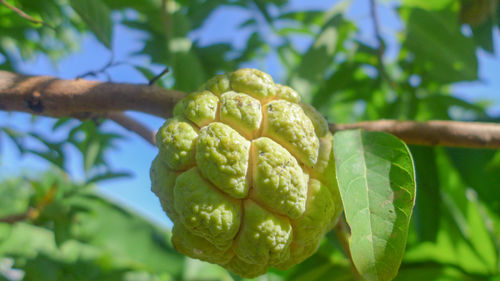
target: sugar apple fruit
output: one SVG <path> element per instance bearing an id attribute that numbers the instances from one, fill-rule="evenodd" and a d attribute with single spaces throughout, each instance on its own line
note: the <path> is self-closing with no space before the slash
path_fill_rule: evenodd
<path id="1" fill-rule="evenodd" d="M 313 107 L 300 102 L 300 97 L 294 90 L 286 86 L 275 84 L 269 75 L 254 69 L 241 69 L 231 73 L 217 76 L 211 79 L 197 91 L 188 95 L 175 106 L 173 118 L 167 120 L 157 134 L 156 139 L 159 152 L 151 167 L 152 191 L 158 196 L 165 211 L 174 224 L 172 242 L 178 251 L 190 257 L 218 264 L 243 277 L 254 277 L 265 273 L 269 268 L 286 269 L 306 259 L 316 251 L 322 238 L 337 222 L 342 206 L 335 176 L 332 135 L 329 131 L 327 122 Z"/>

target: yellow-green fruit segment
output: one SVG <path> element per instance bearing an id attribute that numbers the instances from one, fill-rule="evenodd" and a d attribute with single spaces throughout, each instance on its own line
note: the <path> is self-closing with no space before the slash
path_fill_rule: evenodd
<path id="1" fill-rule="evenodd" d="M 152 191 L 158 196 L 165 211 L 174 224 L 172 242 L 178 251 L 188 256 L 220 265 L 245 278 L 255 277 L 265 273 L 269 267 L 287 269 L 303 261 L 314 253 L 325 233 L 330 230 L 338 220 L 342 207 L 335 177 L 335 162 L 333 158 L 333 139 L 325 119 L 312 107 L 300 102 L 300 96 L 292 88 L 274 83 L 269 75 L 254 69 L 241 69 L 234 72 L 216 76 L 179 102 L 174 109 L 174 116 L 161 127 L 156 137 L 159 153 L 151 167 Z"/>

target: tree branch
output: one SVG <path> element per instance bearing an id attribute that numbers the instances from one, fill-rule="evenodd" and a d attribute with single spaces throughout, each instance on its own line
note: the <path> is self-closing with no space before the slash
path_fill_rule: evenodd
<path id="1" fill-rule="evenodd" d="M 31 217 L 31 213 L 32 214 L 34 209 L 33 208 L 29 208 L 26 212 L 19 214 L 12 215 L 5 217 L 0 218 L 0 223 L 14 224 L 14 223 L 26 220 Z"/>
<path id="2" fill-rule="evenodd" d="M 146 131 L 145 127 L 125 116 L 115 115 L 119 112 L 130 110 L 138 111 L 166 118 L 171 117 L 174 105 L 186 94 L 173 90 L 167 90 L 154 86 L 120 83 L 105 83 L 81 79 L 75 80 L 62 80 L 47 76 L 26 76 L 0 70 L 0 110 L 9 111 L 17 111 L 52 117 L 73 117 L 83 119 L 95 116 L 112 116 L 117 123 L 137 133 L 152 143 L 152 133 Z M 362 128 L 371 131 L 382 131 L 396 135 L 409 144 L 437 146 L 452 146 L 478 148 L 491 148 L 500 149 L 500 124 L 450 121 L 433 121 L 423 122 L 383 120 L 350 124 L 330 124 L 330 129 L 333 131 Z"/>
<path id="3" fill-rule="evenodd" d="M 391 133 L 409 144 L 436 146 L 467 147 L 472 148 L 487 148 L 500 149 L 500 124 L 490 123 L 470 122 L 448 121 L 440 121 L 436 120 L 424 122 L 388 120 L 379 120 L 377 121 L 370 121 L 351 124 L 330 124 L 330 131 L 335 131 L 353 129 L 364 129 L 368 131 L 379 131 Z"/>
<path id="4" fill-rule="evenodd" d="M 25 13 L 25 12 L 18 8 L 6 2 L 8 1 L 5 0 L 0 0 L 0 3 L 17 14 L 21 17 L 33 23 L 37 24 L 41 24 L 46 26 L 52 29 L 55 29 L 52 26 L 40 20 L 36 19 Z"/>
<path id="5" fill-rule="evenodd" d="M 136 84 L 112 83 L 105 83 L 81 79 L 75 80 L 63 80 L 48 76 L 27 76 L 5 71 L 0 71 L 0 110 L 25 112 L 39 115 L 55 117 L 73 117 L 81 119 L 97 115 L 104 115 L 109 112 L 117 112 L 131 110 L 143 112 L 165 118 L 171 116 L 174 104 L 184 97 L 184 93 L 173 90 L 168 90 L 155 86 Z"/>
<path id="6" fill-rule="evenodd" d="M 155 147 L 155 133 L 148 128 L 144 125 L 136 120 L 120 112 L 111 112 L 102 117 L 104 117 L 114 121 L 116 123 L 128 130 L 137 134 L 149 143 Z"/>

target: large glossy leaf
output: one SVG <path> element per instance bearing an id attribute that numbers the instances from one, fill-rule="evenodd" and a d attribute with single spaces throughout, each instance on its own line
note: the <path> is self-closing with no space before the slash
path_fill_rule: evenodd
<path id="1" fill-rule="evenodd" d="M 113 24 L 111 18 L 111 12 L 109 8 L 100 0 L 70 0 L 70 3 L 73 8 L 82 18 L 99 41 L 103 43 L 107 48 L 111 49 L 112 38 Z"/>
<path id="2" fill-rule="evenodd" d="M 368 132 L 360 130 L 338 131 L 334 137 L 334 152 L 336 161 L 337 177 L 344 207 L 347 222 L 351 229 L 350 247 L 354 264 L 360 273 L 368 280 L 392 280 L 396 275 L 403 256 L 407 237 L 409 223 L 415 198 L 415 177 L 412 157 L 406 145 L 400 140 L 390 134 L 378 132 Z"/>

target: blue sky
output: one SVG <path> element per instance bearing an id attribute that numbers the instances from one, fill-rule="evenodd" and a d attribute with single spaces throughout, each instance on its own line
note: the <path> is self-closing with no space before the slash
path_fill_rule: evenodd
<path id="1" fill-rule="evenodd" d="M 106 130 L 122 133 L 127 137 L 117 143 L 117 150 L 111 151 L 106 155 L 114 169 L 134 171 L 134 178 L 115 180 L 101 183 L 99 189 L 103 194 L 126 205 L 160 224 L 169 226 L 170 222 L 164 214 L 156 197 L 150 192 L 149 165 L 156 154 L 157 150 L 137 136 L 108 121 L 105 126 Z M 47 57 L 39 56 L 33 61 L 22 63 L 21 68 L 23 73 L 35 75 L 50 75 L 71 79 L 85 72 L 98 69 L 107 63 L 110 57 L 110 52 L 91 36 L 86 36 L 79 51 L 63 59 L 55 67 Z M 452 86 L 458 96 L 470 101 L 489 99 L 495 102 L 491 112 L 497 115 L 500 114 L 500 80 L 497 75 L 500 71 L 500 57 L 480 51 L 480 82 L 462 83 Z M 237 26 L 250 12 L 235 8 L 223 8 L 214 13 L 199 32 L 193 33 L 191 37 L 199 39 L 202 44 L 209 44 L 222 41 L 231 42 L 237 47 L 242 47 L 248 34 L 235 32 Z M 35 156 L 28 156 L 21 158 L 12 144 L 8 142 L 1 144 L 0 178 L 21 172 L 44 171 L 49 165 Z M 116 61 L 126 61 L 136 65 L 149 66 L 150 64 L 146 57 L 136 57 L 132 59 L 127 55 L 142 48 L 141 39 L 143 35 L 120 26 L 115 26 L 113 43 Z M 359 38 L 370 44 L 375 44 L 368 7 L 368 0 L 354 0 L 348 16 L 360 26 Z M 388 43 L 387 59 L 389 60 L 397 54 L 397 50 L 392 47 L 396 41 L 396 32 L 401 29 L 401 24 L 392 10 L 383 6 L 379 8 L 382 33 Z M 124 65 L 108 70 L 114 82 L 147 83 L 145 79 L 130 66 Z M 7 118 L 8 114 L 0 111 L 0 126 L 10 124 L 17 128 L 29 128 L 33 126 L 29 121 L 30 115 L 17 113 Z M 327 9 L 339 1 L 316 0 L 300 1 L 300 0 L 291 1 L 290 9 L 302 9 L 306 8 Z M 70 151 L 72 157 L 69 166 L 70 173 L 76 179 L 83 179 L 81 161 L 76 151 Z M 153 129 L 159 128 L 164 120 L 141 113 L 128 113 Z M 269 72 L 279 81 L 279 67 L 277 67 L 277 58 L 271 57 L 262 64 L 251 65 Z M 43 131 L 52 121 L 42 117 L 35 127 L 39 131 Z M 495 36 L 496 54 L 500 53 L 500 36 L 497 29 Z M 310 42 L 303 38 L 298 37 L 296 42 L 305 49 Z M 156 69 L 158 73 L 162 68 L 158 66 Z M 388 5 L 386 0 L 382 5 Z"/>

